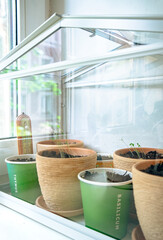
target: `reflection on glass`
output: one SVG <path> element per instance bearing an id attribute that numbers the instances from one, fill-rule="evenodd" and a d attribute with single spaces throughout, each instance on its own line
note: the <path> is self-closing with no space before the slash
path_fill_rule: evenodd
<path id="1" fill-rule="evenodd" d="M 101 55 L 113 51 L 117 51 L 123 48 L 128 48 L 136 46 L 149 44 L 159 42 L 163 39 L 163 34 L 161 33 L 138 32 L 124 31 L 111 31 L 108 29 L 92 29 L 64 28 L 59 29 L 50 36 L 21 57 L 1 72 L 4 73 L 13 71 L 22 70 L 28 69 L 32 67 L 36 67 L 65 60 L 74 60 L 78 58 L 86 57 L 91 56 L 91 57 Z"/>

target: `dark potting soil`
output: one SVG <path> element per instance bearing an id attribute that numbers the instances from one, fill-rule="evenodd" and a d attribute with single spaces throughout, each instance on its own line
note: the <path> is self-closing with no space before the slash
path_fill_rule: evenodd
<path id="1" fill-rule="evenodd" d="M 142 170 L 141 171 L 146 173 L 158 176 L 162 176 L 163 178 L 163 161 L 162 163 L 158 163 L 154 165 L 152 165 L 146 169 Z"/>
<path id="2" fill-rule="evenodd" d="M 56 158 L 71 158 L 84 157 L 82 156 L 77 155 L 73 155 L 63 152 L 58 152 L 58 153 L 55 151 L 43 151 L 41 155 L 45 157 Z"/>
<path id="3" fill-rule="evenodd" d="M 121 182 L 128 181 L 132 179 L 128 173 L 127 175 L 127 170 L 124 175 L 122 175 L 115 173 L 110 172 L 106 172 L 107 176 L 107 180 L 109 180 L 111 182 Z"/>
<path id="4" fill-rule="evenodd" d="M 18 159 L 9 160 L 12 162 L 32 162 L 37 160 L 33 158 L 26 158 L 22 159 L 16 158 Z"/>
<path id="5" fill-rule="evenodd" d="M 83 178 L 91 181 L 102 182 L 122 182 L 126 181 L 131 180 L 131 179 L 130 175 L 126 171 L 124 175 L 119 174 L 112 172 L 106 171 L 106 175 L 105 175 L 102 173 L 95 172 L 85 171 L 85 173 L 83 177 Z"/>
<path id="6" fill-rule="evenodd" d="M 127 153 L 121 154 L 119 155 L 121 156 L 129 158 L 140 159 L 138 158 L 147 159 L 163 159 L 163 154 L 161 154 L 156 151 L 150 151 L 147 153 L 146 154 L 142 152 L 136 151 L 128 151 Z"/>
<path id="7" fill-rule="evenodd" d="M 97 157 L 98 162 L 99 161 L 106 160 L 112 160 L 113 159 L 112 156 L 108 155 L 102 155 L 98 154 Z"/>

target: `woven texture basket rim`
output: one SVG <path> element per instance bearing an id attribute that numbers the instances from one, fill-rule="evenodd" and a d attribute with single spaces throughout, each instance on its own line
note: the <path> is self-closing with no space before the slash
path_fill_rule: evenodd
<path id="1" fill-rule="evenodd" d="M 82 145 L 83 141 L 74 139 L 56 139 L 58 140 L 55 139 L 53 140 L 46 140 L 38 142 L 37 144 L 42 145 L 53 145 L 51 146 L 56 145 L 56 146 L 60 144 L 51 144 L 48 142 L 55 142 L 53 143 L 57 142 L 55 143 L 60 142 L 58 143 L 63 142 L 67 142 L 65 141 L 69 142 L 66 144 L 70 145 L 73 144 L 71 145 L 76 145 L 74 144 L 78 143 L 76 144 L 81 143 Z M 75 142 L 77 143 L 74 143 Z"/>
<path id="2" fill-rule="evenodd" d="M 46 158 L 51 159 L 56 159 L 62 161 L 62 160 L 66 160 L 69 161 L 67 160 L 71 159 L 72 162 L 74 160 L 75 162 L 77 158 L 78 159 L 80 158 L 81 160 L 85 159 L 86 160 L 88 158 L 93 157 L 98 154 L 93 150 L 92 149 L 78 148 L 73 148 L 75 147 L 71 148 L 70 147 L 68 148 L 65 147 L 61 149 L 60 148 L 43 150 L 36 153 L 36 157 L 38 156 L 43 160 L 48 159 Z M 44 151 L 55 151 L 57 150 L 59 151 L 63 150 L 63 151 L 65 150 L 69 150 L 73 152 L 76 150 L 80 152 L 82 153 L 80 154 L 84 154 L 84 153 L 86 154 L 84 155 L 79 157 L 79 156 L 73 158 L 60 158 L 50 157 L 39 155 Z M 84 152 L 88 152 L 86 153 Z"/>
<path id="3" fill-rule="evenodd" d="M 125 148 L 116 150 L 113 155 L 113 160 L 114 158 L 114 156 L 118 156 L 119 159 L 123 160 L 125 158 L 126 163 L 128 160 L 129 162 L 134 161 L 134 162 L 137 161 L 138 163 L 143 161 L 145 159 L 141 158 L 130 158 L 123 156 L 121 156 L 119 155 L 121 151 L 126 152 L 127 152 L 133 149 L 134 151 L 134 149 L 141 150 L 155 150 L 159 152 L 161 151 L 163 154 L 163 149 L 146 147 L 142 147 L 138 148 L 137 147 L 133 148 Z M 158 159 L 149 159 L 150 161 L 153 160 L 160 160 Z"/>
<path id="4" fill-rule="evenodd" d="M 143 176 L 147 178 L 150 178 L 152 180 L 157 181 L 159 180 L 163 182 L 163 177 L 161 176 L 154 175 L 140 171 L 144 169 L 144 168 L 139 167 L 145 164 L 145 163 L 147 164 L 146 168 L 148 168 L 148 163 L 149 165 L 149 166 L 154 164 L 156 163 L 163 162 L 163 159 L 159 159 L 157 160 L 145 160 L 138 163 L 134 164 L 132 168 L 132 172 L 134 172 L 134 171 L 141 176 Z"/>

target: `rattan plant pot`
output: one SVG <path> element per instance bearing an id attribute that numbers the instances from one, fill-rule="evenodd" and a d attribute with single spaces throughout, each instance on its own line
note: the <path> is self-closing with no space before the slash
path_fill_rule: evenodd
<path id="1" fill-rule="evenodd" d="M 84 145 L 83 141 L 74 139 L 57 139 L 55 140 L 51 140 L 41 141 L 37 143 L 37 152 L 38 152 L 49 149 L 56 148 L 54 149 L 58 148 L 69 147 L 74 147 L 79 148 L 84 146 Z"/>
<path id="2" fill-rule="evenodd" d="M 67 148 L 61 150 L 66 151 L 69 154 L 78 156 L 74 158 L 50 158 L 41 156 L 42 152 L 36 153 L 36 164 L 38 175 L 39 182 L 42 194 L 48 208 L 52 211 L 71 211 L 83 208 L 82 207 L 82 202 L 81 197 L 80 184 L 77 176 L 79 172 L 88 169 L 96 167 L 97 155 L 95 151 L 89 149 L 79 148 Z M 56 153 L 60 151 L 60 149 L 55 149 Z"/>
<path id="3" fill-rule="evenodd" d="M 163 211 L 163 177 L 153 175 L 145 173 L 141 171 L 140 170 L 148 168 L 150 165 L 155 164 L 159 162 L 163 162 L 163 160 L 156 161 L 150 160 L 146 160 L 138 163 L 133 166 L 132 170 L 133 176 L 133 180 L 134 196 L 137 213 L 140 225 L 143 232 L 146 240 L 155 240 L 153 239 L 162 240 L 163 238 L 163 215 L 162 217 Z"/>
<path id="4" fill-rule="evenodd" d="M 119 155 L 122 154 L 123 154 L 129 151 L 129 150 L 134 151 L 134 149 L 137 149 L 140 153 L 141 151 L 145 153 L 145 154 L 148 153 L 150 151 L 157 151 L 159 153 L 163 153 L 163 149 L 151 148 L 127 148 L 123 149 L 120 149 L 115 151 L 113 155 L 113 159 L 114 167 L 117 168 L 129 171 L 132 171 L 132 166 L 137 163 L 142 162 L 140 161 L 145 160 L 141 158 L 139 159 L 129 158 L 121 156 Z"/>

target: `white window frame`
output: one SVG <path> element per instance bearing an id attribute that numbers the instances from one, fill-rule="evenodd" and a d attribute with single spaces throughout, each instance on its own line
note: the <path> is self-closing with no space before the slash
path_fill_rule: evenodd
<path id="1" fill-rule="evenodd" d="M 138 16 L 132 17 L 115 17 L 101 17 L 97 16 L 87 17 L 77 17 L 63 16 L 62 18 L 56 14 L 54 15 L 27 37 L 0 62 L 0 68 L 1 70 L 13 62 L 41 41 L 47 37 L 53 32 L 61 27 L 76 27 L 95 28 L 95 26 L 99 28 L 108 28 L 120 30 L 129 30 L 154 31 L 152 32 L 163 31 L 162 27 L 163 25 L 163 17 L 143 17 Z M 63 218 L 20 200 L 0 191 L 0 203 L 44 225 L 73 239 L 90 240 L 96 239 L 100 240 L 107 239 L 114 239 L 104 235 L 78 224 L 70 220 Z M 84 65 L 90 65 L 107 61 L 112 61 L 126 59 L 136 57 L 158 54 L 163 53 L 163 42 L 160 43 L 143 46 L 120 50 L 117 52 L 113 52 L 103 55 L 95 57 L 86 57 L 81 59 L 69 61 L 64 61 L 56 63 L 48 64 L 44 66 L 32 68 L 28 70 L 21 70 L 16 72 L 8 73 L 1 75 L 0 79 L 15 78 L 30 76 L 36 74 L 52 72 Z"/>

